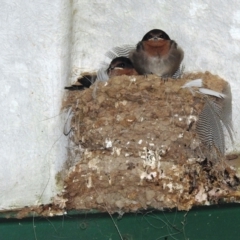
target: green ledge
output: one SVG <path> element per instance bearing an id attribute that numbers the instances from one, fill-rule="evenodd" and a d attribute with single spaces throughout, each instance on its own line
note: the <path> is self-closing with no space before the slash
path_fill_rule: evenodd
<path id="1" fill-rule="evenodd" d="M 79 211 L 72 211 L 63 216 L 44 218 L 46 217 L 29 217 L 22 219 L 16 219 L 12 218 L 8 219 L 4 218 L 5 216 L 9 217 L 9 213 L 1 214 L 0 222 L 0 240 L 13 240 L 17 239 L 22 240 L 53 240 L 64 240 L 66 239 L 77 240 L 81 239 L 86 240 L 118 240 L 122 239 L 127 240 L 173 240 L 177 239 L 204 240 L 231 240 L 240 239 L 240 204 L 223 204 L 214 206 L 202 207 L 196 207 L 189 211 L 178 211 L 174 210 L 160 211 L 154 210 L 140 211 L 136 213 L 128 213 L 121 216 L 115 214 L 111 216 L 105 213 L 96 213 L 96 211 L 85 212 Z"/>

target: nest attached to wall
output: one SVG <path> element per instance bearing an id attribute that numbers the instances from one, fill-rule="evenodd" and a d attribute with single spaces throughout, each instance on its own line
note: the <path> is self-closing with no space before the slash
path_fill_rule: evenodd
<path id="1" fill-rule="evenodd" d="M 165 82 L 155 75 L 143 76 L 123 76 L 115 77 L 104 83 L 97 83 L 85 90 L 69 92 L 64 108 L 72 107 L 73 117 L 71 123 L 72 130 L 70 139 L 76 145 L 70 157 L 77 157 L 78 163 L 69 170 L 68 176 L 65 180 L 65 184 L 63 197 L 66 201 L 66 209 L 76 209 L 87 210 L 94 209 L 111 212 L 126 212 L 149 208 L 163 209 L 168 208 L 176 208 L 180 210 L 187 210 L 196 205 L 207 205 L 221 201 L 227 202 L 238 201 L 240 197 L 238 187 L 240 182 L 235 169 L 227 164 L 224 157 L 214 149 L 210 149 L 201 142 L 196 130 L 196 123 L 205 103 L 203 94 L 192 94 L 189 90 L 181 87 L 188 81 L 199 78 L 203 80 L 204 86 L 215 91 L 222 92 L 227 82 L 207 72 L 206 73 L 188 74 L 179 80 L 169 79 Z"/>

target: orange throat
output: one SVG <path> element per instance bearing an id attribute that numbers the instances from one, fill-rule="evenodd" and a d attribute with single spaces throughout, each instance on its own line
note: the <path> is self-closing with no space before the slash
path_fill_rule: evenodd
<path id="1" fill-rule="evenodd" d="M 170 41 L 168 40 L 160 40 L 158 41 L 149 41 L 143 42 L 144 50 L 144 51 L 148 53 L 148 55 L 153 56 L 163 56 L 168 54 L 170 46 Z"/>
<path id="2" fill-rule="evenodd" d="M 135 69 L 131 68 L 133 69 L 124 68 L 126 69 L 117 69 L 110 72 L 109 75 L 110 78 L 116 76 L 127 75 L 129 76 L 134 75 L 138 75 L 138 74 Z"/>

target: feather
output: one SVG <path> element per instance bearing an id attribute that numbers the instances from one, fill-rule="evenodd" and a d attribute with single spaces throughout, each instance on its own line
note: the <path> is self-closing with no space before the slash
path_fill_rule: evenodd
<path id="1" fill-rule="evenodd" d="M 180 79 L 182 77 L 185 67 L 183 64 L 182 66 L 180 66 L 178 70 L 173 74 L 172 78 L 175 79 Z"/>
<path id="2" fill-rule="evenodd" d="M 86 88 L 82 85 L 76 85 L 75 84 L 71 85 L 70 87 L 67 87 L 63 88 L 71 91 L 79 90 L 77 91 L 82 90 L 84 90 Z"/>
<path id="3" fill-rule="evenodd" d="M 196 127 L 197 132 L 202 143 L 207 146 L 209 150 L 214 146 L 223 156 L 225 152 L 225 142 L 222 124 L 220 119 L 217 113 L 221 112 L 221 107 L 218 105 L 213 101 L 206 98 L 206 102 L 202 111 L 199 116 Z"/>
<path id="4" fill-rule="evenodd" d="M 206 95 L 214 96 L 218 98 L 224 98 L 227 96 L 224 94 L 210 89 L 204 88 L 200 88 L 199 87 L 198 92 Z"/>
<path id="5" fill-rule="evenodd" d="M 113 59 L 117 57 L 127 57 L 128 59 L 130 52 L 131 52 L 136 49 L 136 46 L 134 45 L 122 45 L 124 46 L 115 47 L 106 53 L 105 55 L 111 59 Z"/>
<path id="6" fill-rule="evenodd" d="M 184 84 L 181 88 L 185 88 L 198 87 L 202 87 L 202 79 L 197 79 L 193 80 Z"/>
<path id="7" fill-rule="evenodd" d="M 198 91 L 204 94 L 213 96 L 217 97 L 217 101 L 206 98 L 206 102 L 204 107 L 202 111 L 199 116 L 199 120 L 198 120 L 196 129 L 201 141 L 209 147 L 215 146 L 221 154 L 225 154 L 225 147 L 224 128 L 225 128 L 231 140 L 232 144 L 234 143 L 233 135 L 232 116 L 232 97 L 230 85 L 227 83 L 224 88 L 222 94 L 209 89 L 201 88 Z"/>
<path id="8" fill-rule="evenodd" d="M 73 115 L 72 107 L 70 107 L 67 114 L 64 126 L 63 132 L 65 136 L 68 136 L 71 131 L 72 131 L 71 122 Z"/>
<path id="9" fill-rule="evenodd" d="M 104 61 L 101 61 L 100 64 L 102 67 L 103 68 L 107 69 L 109 65 L 110 64 Z"/>
<path id="10" fill-rule="evenodd" d="M 65 89 L 67 89 L 71 91 L 79 90 L 83 90 L 90 87 L 96 80 L 97 76 L 95 75 L 83 75 L 82 77 L 78 78 L 78 82 L 82 84 L 80 85 L 78 85 L 74 84 L 69 87 L 65 87 Z"/>
<path id="11" fill-rule="evenodd" d="M 113 59 L 119 56 L 114 52 L 111 50 L 109 51 L 104 55 L 106 56 L 110 59 Z"/>
<path id="12" fill-rule="evenodd" d="M 81 77 L 78 79 L 78 82 L 82 84 L 84 87 L 89 88 L 96 80 L 97 76 L 95 75 L 85 75 Z"/>
<path id="13" fill-rule="evenodd" d="M 97 72 L 97 80 L 100 81 L 108 81 L 109 79 L 109 75 L 108 77 L 107 70 L 104 68 L 100 68 Z"/>
<path id="14" fill-rule="evenodd" d="M 201 87 L 203 86 L 202 79 L 196 79 L 194 80 L 193 80 L 184 84 L 181 88 L 189 88 L 189 89 L 192 93 L 193 95 L 195 91 L 196 92 L 206 95 L 208 95 L 213 96 L 219 98 L 224 98 L 227 96 L 224 93 L 218 92 L 210 89 L 204 88 Z M 193 88 L 197 88 L 197 90 L 195 89 Z"/>

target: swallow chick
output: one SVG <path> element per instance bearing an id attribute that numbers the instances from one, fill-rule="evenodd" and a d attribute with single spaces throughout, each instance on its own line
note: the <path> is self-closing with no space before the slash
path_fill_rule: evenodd
<path id="1" fill-rule="evenodd" d="M 129 54 L 129 58 L 130 58 L 136 70 L 139 74 L 155 74 L 161 77 L 165 78 L 174 76 L 180 69 L 180 65 L 183 59 L 184 55 L 183 51 L 174 40 L 171 40 L 169 36 L 163 31 L 159 29 L 153 29 L 144 35 L 142 39 L 137 45 L 136 49 Z"/>
<path id="2" fill-rule="evenodd" d="M 110 78 L 115 76 L 128 75 L 138 75 L 138 74 L 134 68 L 132 63 L 130 59 L 126 57 L 117 57 L 112 60 L 107 69 L 100 69 L 97 73 L 96 75 L 85 75 L 77 80 L 81 85 L 77 84 L 73 84 L 73 85 L 69 87 L 65 87 L 65 89 L 72 91 L 77 90 L 83 90 L 90 87 L 97 79 L 101 81 L 106 81 Z"/>
<path id="3" fill-rule="evenodd" d="M 117 57 L 113 59 L 110 64 L 106 71 L 107 71 L 107 76 L 108 74 L 109 78 L 116 76 L 127 75 L 139 75 L 135 69 L 130 59 L 125 57 Z"/>

